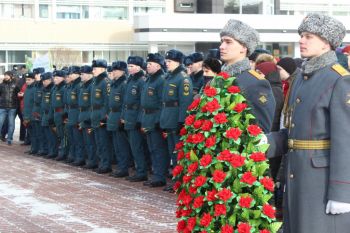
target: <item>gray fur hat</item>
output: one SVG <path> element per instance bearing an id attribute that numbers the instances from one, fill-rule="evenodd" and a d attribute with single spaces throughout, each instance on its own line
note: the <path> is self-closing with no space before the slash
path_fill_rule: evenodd
<path id="1" fill-rule="evenodd" d="M 247 47 L 248 51 L 247 56 L 251 55 L 254 51 L 259 42 L 259 35 L 257 31 L 248 25 L 240 21 L 234 19 L 230 19 L 221 31 L 220 33 L 220 37 L 227 36 L 231 37 Z"/>
<path id="2" fill-rule="evenodd" d="M 332 48 L 333 49 L 337 48 L 341 43 L 346 33 L 346 29 L 344 25 L 339 21 L 329 16 L 317 13 L 311 13 L 306 16 L 302 22 L 298 29 L 298 33 L 307 32 L 317 35 L 329 42 Z"/>

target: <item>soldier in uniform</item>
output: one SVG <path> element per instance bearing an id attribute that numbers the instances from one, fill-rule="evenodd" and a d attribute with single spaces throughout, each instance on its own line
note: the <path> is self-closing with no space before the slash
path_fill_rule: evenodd
<path id="1" fill-rule="evenodd" d="M 56 133 L 59 147 L 58 154 L 55 160 L 60 161 L 65 160 L 68 154 L 67 147 L 67 139 L 64 132 L 64 105 L 64 94 L 65 78 L 67 74 L 65 70 L 57 70 L 53 73 L 55 86 L 53 88 L 51 96 L 51 102 L 54 114 L 54 125 L 51 129 Z"/>
<path id="2" fill-rule="evenodd" d="M 34 103 L 32 111 L 32 121 L 31 123 L 33 128 L 32 135 L 33 133 L 32 138 L 38 142 L 39 148 L 37 155 L 42 156 L 47 155 L 48 153 L 48 148 L 46 138 L 44 134 L 44 131 L 41 125 L 41 121 L 42 111 L 41 107 L 42 97 L 42 90 L 43 88 L 41 78 L 41 74 L 45 72 L 44 68 L 43 67 L 39 67 L 32 70 L 35 78 L 34 89 L 35 87 L 34 102 Z"/>
<path id="3" fill-rule="evenodd" d="M 57 157 L 58 153 L 57 137 L 56 136 L 55 132 L 52 131 L 52 127 L 54 123 L 53 116 L 53 110 L 51 106 L 51 96 L 52 90 L 54 85 L 52 81 L 53 75 L 51 72 L 46 72 L 41 75 L 41 79 L 43 84 L 42 97 L 41 107 L 42 111 L 41 124 L 43 131 L 45 139 L 46 138 L 48 150 L 48 155 L 47 153 L 46 158 L 53 158 Z"/>
<path id="4" fill-rule="evenodd" d="M 82 132 L 84 147 L 84 151 L 86 151 L 87 157 L 85 161 L 86 163 L 83 168 L 89 169 L 93 169 L 97 168 L 98 164 L 98 158 L 96 152 L 96 145 L 94 136 L 94 132 L 91 127 L 90 113 L 91 107 L 91 88 L 93 80 L 92 67 L 87 65 L 83 65 L 80 69 L 82 84 L 78 96 L 79 113 L 78 120 L 79 124 L 79 128 Z"/>
<path id="5" fill-rule="evenodd" d="M 131 147 L 132 154 L 136 167 L 136 175 L 127 177 L 128 180 L 132 182 L 138 182 L 147 180 L 147 169 L 145 153 L 144 146 L 144 138 L 141 131 L 141 111 L 140 104 L 141 92 L 144 85 L 144 73 L 141 67 L 144 62 L 142 57 L 136 56 L 129 56 L 127 61 L 128 65 L 128 71 L 130 75 L 126 86 L 124 98 L 124 108 L 122 114 L 121 120 L 124 124 L 124 128 L 127 132 L 129 143 Z"/>
<path id="6" fill-rule="evenodd" d="M 112 63 L 113 79 L 111 85 L 111 91 L 109 97 L 109 112 L 107 122 L 107 130 L 111 131 L 112 135 L 113 145 L 115 153 L 117 163 L 117 167 L 115 171 L 111 173 L 111 176 L 118 178 L 126 177 L 129 176 L 128 167 L 129 169 L 129 162 L 131 157 L 131 153 L 127 135 L 124 129 L 124 126 L 121 122 L 121 115 L 124 104 L 124 97 L 127 81 L 127 63 L 123 61 L 117 61 Z"/>
<path id="7" fill-rule="evenodd" d="M 147 143 L 151 157 L 153 174 L 151 180 L 145 182 L 144 184 L 152 187 L 160 187 L 166 185 L 166 179 L 169 165 L 169 161 L 166 141 L 162 135 L 162 130 L 160 127 L 160 114 L 162 106 L 162 95 L 164 84 L 164 73 L 161 67 L 164 66 L 164 57 L 157 53 L 154 54 L 150 53 L 147 58 L 147 70 L 148 76 L 142 91 L 141 95 L 142 121 L 141 119 L 142 129 L 146 133 Z"/>
<path id="8" fill-rule="evenodd" d="M 325 15 L 315 13 L 306 15 L 298 29 L 301 56 L 306 59 L 302 67 L 301 72 L 296 75 L 287 95 L 287 116 L 286 128 L 268 135 L 270 146 L 268 153 L 269 157 L 286 154 L 284 171 L 286 182 L 284 196 L 284 233 L 341 233 L 349 232 L 350 226 L 350 171 L 348 167 L 350 160 L 348 149 L 350 134 L 350 128 L 348 124 L 350 117 L 350 73 L 338 64 L 335 50 L 340 44 L 346 33 L 346 29 L 342 23 L 335 19 Z"/>
<path id="9" fill-rule="evenodd" d="M 162 107 L 160 119 L 160 127 L 165 130 L 167 134 L 168 152 L 171 158 L 172 165 L 175 166 L 177 162 L 176 152 L 174 152 L 175 146 L 178 142 L 180 137 L 179 134 L 181 128 L 183 127 L 187 109 L 193 99 L 192 86 L 191 80 L 186 73 L 185 69 L 182 65 L 183 59 L 183 53 L 177 50 L 171 49 L 166 54 L 166 64 L 168 71 L 165 81 L 162 96 Z M 173 191 L 171 184 L 164 189 L 166 191 Z"/>
<path id="10" fill-rule="evenodd" d="M 191 75 L 191 71 L 192 73 L 191 68 L 193 63 L 191 55 L 187 56 L 185 56 L 183 60 L 183 63 L 186 68 L 186 73 L 189 75 Z"/>
<path id="11" fill-rule="evenodd" d="M 110 82 L 108 78 L 106 70 L 107 68 L 107 64 L 106 60 L 100 59 L 96 59 L 98 60 L 93 60 L 92 65 L 93 70 L 92 71 L 94 78 L 91 88 L 91 125 L 94 131 L 95 135 L 95 139 L 97 147 L 97 151 L 99 158 L 99 162 L 98 167 L 95 171 L 100 174 L 112 172 L 111 165 L 111 150 L 109 141 L 109 137 L 106 128 L 106 124 L 108 109 L 108 98 L 110 90 Z"/>
<path id="12" fill-rule="evenodd" d="M 191 70 L 191 74 L 190 77 L 192 81 L 193 91 L 193 96 L 198 95 L 204 84 L 204 82 L 202 66 L 204 58 L 202 53 L 195 52 L 190 55 L 192 59 L 192 63 L 193 62 L 190 69 Z"/>
<path id="13" fill-rule="evenodd" d="M 241 21 L 230 19 L 228 22 L 220 32 L 221 41 L 220 50 L 221 60 L 225 63 L 221 70 L 237 78 L 237 83 L 249 103 L 258 125 L 262 128 L 264 132 L 270 132 L 275 110 L 275 102 L 270 84 L 263 76 L 263 75 L 250 68 L 250 63 L 248 57 L 254 50 L 257 45 L 259 40 L 259 36 L 257 31 Z"/>
<path id="14" fill-rule="evenodd" d="M 23 123 L 27 130 L 30 138 L 32 141 L 32 137 L 33 127 L 31 123 L 33 119 L 32 115 L 32 111 L 34 103 L 34 96 L 35 92 L 34 81 L 35 83 L 34 74 L 31 72 L 24 74 L 24 77 L 26 81 L 27 87 L 24 93 L 24 102 L 23 119 Z M 31 154 L 35 154 L 38 153 L 39 147 L 38 141 L 34 139 L 32 143 L 31 144 L 31 149 L 25 153 Z"/>
<path id="15" fill-rule="evenodd" d="M 72 157 L 72 166 L 81 166 L 85 165 L 85 153 L 84 149 L 83 136 L 81 131 L 79 128 L 79 124 L 78 120 L 79 114 L 78 98 L 80 90 L 81 85 L 80 70 L 80 66 L 70 66 L 68 75 L 70 80 L 68 87 L 67 85 L 66 98 L 66 104 L 68 115 L 66 126 L 68 132 L 70 136 L 70 149 Z"/>

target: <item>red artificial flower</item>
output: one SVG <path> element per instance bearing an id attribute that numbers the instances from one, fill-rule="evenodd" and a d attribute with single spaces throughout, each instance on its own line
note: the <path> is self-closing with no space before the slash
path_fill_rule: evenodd
<path id="1" fill-rule="evenodd" d="M 187 230 L 189 230 L 191 232 L 194 228 L 196 225 L 196 217 L 190 217 L 187 221 Z"/>
<path id="2" fill-rule="evenodd" d="M 228 150 L 223 150 L 225 151 L 220 152 L 219 156 L 217 156 L 217 159 L 220 161 L 230 161 L 232 157 L 233 154 Z"/>
<path id="3" fill-rule="evenodd" d="M 210 213 L 204 213 L 203 216 L 200 221 L 200 225 L 206 227 L 208 227 L 210 224 L 212 219 L 212 215 L 211 217 Z"/>
<path id="4" fill-rule="evenodd" d="M 198 193 L 197 192 L 197 187 L 190 186 L 189 189 L 189 193 L 194 194 Z"/>
<path id="5" fill-rule="evenodd" d="M 240 197 L 239 204 L 242 208 L 250 208 L 251 204 L 253 200 L 254 199 L 248 196 L 246 197 Z"/>
<path id="6" fill-rule="evenodd" d="M 253 173 L 249 172 L 245 172 L 242 176 L 241 178 L 241 182 L 247 183 L 247 184 L 251 185 L 256 181 L 256 177 L 251 174 Z"/>
<path id="7" fill-rule="evenodd" d="M 266 158 L 265 153 L 261 152 L 254 152 L 256 153 L 252 153 L 250 156 L 250 160 L 251 159 L 255 162 L 261 162 L 266 160 Z"/>
<path id="8" fill-rule="evenodd" d="M 195 120 L 195 115 L 188 115 L 185 119 L 185 125 L 189 126 L 193 124 Z"/>
<path id="9" fill-rule="evenodd" d="M 232 196 L 233 195 L 230 189 L 224 188 L 222 190 L 217 193 L 218 198 L 221 200 L 225 201 L 229 200 Z"/>
<path id="10" fill-rule="evenodd" d="M 272 219 L 276 218 L 275 217 L 275 212 L 276 212 L 274 208 L 272 208 L 274 207 L 268 204 L 265 204 L 263 207 L 263 214 Z"/>
<path id="11" fill-rule="evenodd" d="M 198 134 L 193 134 L 192 137 L 192 142 L 193 144 L 197 144 L 203 142 L 205 139 L 204 135 L 201 133 L 196 133 Z"/>
<path id="12" fill-rule="evenodd" d="M 182 217 L 184 217 L 188 216 L 192 213 L 192 209 L 188 209 L 186 210 L 182 210 Z"/>
<path id="13" fill-rule="evenodd" d="M 178 232 L 182 232 L 186 227 L 186 221 L 184 220 L 180 220 L 177 224 L 177 230 Z"/>
<path id="14" fill-rule="evenodd" d="M 198 129 L 202 126 L 203 120 L 196 120 L 195 122 L 194 120 L 193 127 L 196 129 Z"/>
<path id="15" fill-rule="evenodd" d="M 180 218 L 182 215 L 181 214 L 182 210 L 178 209 L 177 211 L 176 209 L 176 218 Z"/>
<path id="16" fill-rule="evenodd" d="M 236 140 L 241 136 L 242 132 L 239 128 L 231 128 L 226 131 L 226 136 L 227 138 Z"/>
<path id="17" fill-rule="evenodd" d="M 221 170 L 215 170 L 213 173 L 213 178 L 214 182 L 218 183 L 222 183 L 225 179 L 226 177 L 226 173 Z"/>
<path id="18" fill-rule="evenodd" d="M 240 88 L 237 86 L 231 86 L 227 89 L 228 91 L 228 92 L 233 94 L 238 93 L 240 92 Z"/>
<path id="19" fill-rule="evenodd" d="M 233 109 L 235 111 L 238 113 L 242 112 L 243 110 L 247 108 L 247 104 L 245 103 L 237 103 Z"/>
<path id="20" fill-rule="evenodd" d="M 183 176 L 183 183 L 185 183 L 185 184 L 190 182 L 192 180 L 192 176 L 188 175 L 184 175 L 186 176 Z"/>
<path id="21" fill-rule="evenodd" d="M 174 183 L 173 188 L 175 191 L 178 190 L 178 189 L 181 185 L 181 183 L 182 182 L 178 181 Z"/>
<path id="22" fill-rule="evenodd" d="M 201 175 L 197 177 L 196 178 L 194 183 L 195 187 L 199 187 L 203 186 L 206 182 L 207 178 L 204 176 Z"/>
<path id="23" fill-rule="evenodd" d="M 213 100 L 208 102 L 203 106 L 202 110 L 203 112 L 207 112 L 208 111 L 212 113 L 213 112 L 219 109 L 221 106 L 217 99 L 215 97 Z"/>
<path id="24" fill-rule="evenodd" d="M 189 160 L 190 160 L 190 152 L 188 152 L 185 154 L 185 158 Z"/>
<path id="25" fill-rule="evenodd" d="M 238 233 L 250 233 L 251 227 L 248 223 L 239 223 L 237 227 Z"/>
<path id="26" fill-rule="evenodd" d="M 177 161 L 179 161 L 183 159 L 184 157 L 184 151 L 183 150 L 179 150 L 178 152 Z"/>
<path id="27" fill-rule="evenodd" d="M 204 94 L 209 97 L 212 97 L 216 95 L 217 93 L 217 92 L 216 88 L 213 87 L 209 85 L 205 87 L 204 90 Z"/>
<path id="28" fill-rule="evenodd" d="M 212 136 L 210 136 L 210 137 L 206 139 L 205 144 L 206 147 L 209 148 L 215 145 L 216 143 L 216 136 L 214 135 Z"/>
<path id="29" fill-rule="evenodd" d="M 178 198 L 183 205 L 187 206 L 192 202 L 193 198 L 190 196 L 192 195 L 190 195 L 185 192 L 181 192 L 181 195 L 178 196 Z"/>
<path id="30" fill-rule="evenodd" d="M 178 142 L 175 146 L 175 150 L 177 151 L 183 148 L 184 144 L 183 141 Z"/>
<path id="31" fill-rule="evenodd" d="M 214 116 L 214 119 L 217 124 L 222 124 L 227 122 L 228 121 L 225 113 L 218 113 L 218 114 Z"/>
<path id="32" fill-rule="evenodd" d="M 186 140 L 187 143 L 192 143 L 193 139 L 193 135 L 192 134 L 188 134 Z"/>
<path id="33" fill-rule="evenodd" d="M 174 169 L 173 170 L 173 176 L 175 177 L 179 175 L 183 170 L 183 166 L 179 165 L 176 165 Z"/>
<path id="34" fill-rule="evenodd" d="M 217 198 L 214 196 L 218 193 L 217 192 L 215 189 L 211 191 L 207 191 L 206 199 L 209 201 L 215 201 Z"/>
<path id="35" fill-rule="evenodd" d="M 225 204 L 216 204 L 214 207 L 214 216 L 217 216 L 215 217 L 222 215 L 226 215 L 226 208 Z"/>
<path id="36" fill-rule="evenodd" d="M 193 110 L 197 108 L 201 100 L 201 98 L 198 98 L 194 100 L 193 101 L 188 107 L 188 110 Z"/>
<path id="37" fill-rule="evenodd" d="M 203 131 L 210 131 L 212 129 L 213 125 L 213 123 L 209 120 L 204 120 L 204 121 L 201 128 Z"/>
<path id="38" fill-rule="evenodd" d="M 274 182 L 272 178 L 268 177 L 264 177 L 260 179 L 260 183 L 264 186 L 264 188 L 272 192 L 274 191 Z"/>
<path id="39" fill-rule="evenodd" d="M 227 225 L 225 225 L 221 227 L 221 232 L 219 233 L 233 233 L 234 231 L 234 230 L 233 226 Z"/>
<path id="40" fill-rule="evenodd" d="M 270 233 L 270 231 L 266 229 L 262 229 L 264 230 L 260 230 L 259 233 Z"/>
<path id="41" fill-rule="evenodd" d="M 195 162 L 193 163 L 188 166 L 188 171 L 190 174 L 196 172 L 198 168 L 198 162 Z"/>
<path id="42" fill-rule="evenodd" d="M 180 131 L 180 136 L 183 136 L 187 134 L 187 129 L 186 131 L 185 127 L 182 127 Z"/>
<path id="43" fill-rule="evenodd" d="M 212 161 L 212 156 L 209 154 L 205 154 L 200 160 L 200 165 L 204 167 L 208 166 Z"/>
<path id="44" fill-rule="evenodd" d="M 245 164 L 245 157 L 237 154 L 233 154 L 231 158 L 230 159 L 230 164 L 234 167 L 236 168 L 241 167 Z"/>
<path id="45" fill-rule="evenodd" d="M 223 77 L 225 79 L 227 79 L 231 76 L 227 73 L 225 72 L 221 72 L 217 75 Z"/>
<path id="46" fill-rule="evenodd" d="M 260 127 L 256 125 L 249 125 L 247 128 L 248 131 L 250 135 L 255 136 L 259 135 L 262 131 Z"/>
<path id="47" fill-rule="evenodd" d="M 193 208 L 198 208 L 202 207 L 202 206 L 204 202 L 204 196 L 199 196 L 195 198 L 193 204 Z"/>

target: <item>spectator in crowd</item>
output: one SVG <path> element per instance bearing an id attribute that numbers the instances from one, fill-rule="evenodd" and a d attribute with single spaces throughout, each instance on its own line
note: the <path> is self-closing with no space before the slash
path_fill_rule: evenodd
<path id="1" fill-rule="evenodd" d="M 16 83 L 16 81 L 13 76 L 13 73 L 10 71 L 6 71 L 4 75 L 4 78 L 3 83 L 0 84 L 0 129 L 1 129 L 6 118 L 8 118 L 8 131 L 7 144 L 10 145 L 12 144 L 14 130 L 15 128 L 15 121 L 16 111 L 18 107 L 19 101 L 17 95 L 20 90 L 20 89 Z"/>

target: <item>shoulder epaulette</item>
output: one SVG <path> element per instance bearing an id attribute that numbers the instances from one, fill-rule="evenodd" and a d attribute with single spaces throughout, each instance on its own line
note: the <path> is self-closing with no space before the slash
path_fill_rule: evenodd
<path id="1" fill-rule="evenodd" d="M 263 74 L 260 73 L 254 70 L 249 70 L 248 72 L 257 79 L 260 80 L 264 80 L 265 79 Z"/>
<path id="2" fill-rule="evenodd" d="M 342 76 L 350 75 L 350 74 L 343 66 L 339 64 L 336 64 L 332 66 L 332 69 Z"/>

